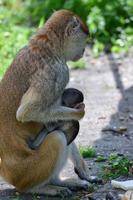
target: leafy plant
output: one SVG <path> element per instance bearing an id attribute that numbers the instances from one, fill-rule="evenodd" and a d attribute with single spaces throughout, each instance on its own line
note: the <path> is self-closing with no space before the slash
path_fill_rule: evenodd
<path id="1" fill-rule="evenodd" d="M 25 24 L 23 23 L 24 19 L 24 17 L 20 15 L 22 14 L 20 10 L 21 6 L 23 6 L 18 3 L 22 3 L 21 1 L 17 1 L 15 0 L 11 1 L 11 0 L 8 1 L 4 0 L 2 6 L 0 6 L 0 61 L 1 59 L 0 66 L 0 80 L 1 78 L 12 61 L 17 51 L 21 48 L 26 45 L 27 41 L 30 36 L 34 31 L 34 28 L 31 28 L 27 27 L 27 23 Z M 21 23 L 21 27 L 20 25 Z"/>
<path id="2" fill-rule="evenodd" d="M 93 50 L 94 55 L 98 56 L 101 51 L 105 50 L 117 52 L 123 51 L 127 51 L 129 47 L 133 44 L 133 1 L 131 0 L 111 0 L 113 1 L 101 0 L 58 0 L 57 1 L 51 0 L 52 1 L 47 0 L 43 1 L 43 0 L 38 1 L 36 0 L 29 0 L 27 9 L 30 13 L 30 17 L 34 23 L 38 23 L 41 17 L 44 16 L 46 20 L 51 14 L 53 10 L 64 9 L 68 9 L 73 11 L 78 14 L 81 18 L 85 20 L 88 26 L 91 35 Z"/>
<path id="3" fill-rule="evenodd" d="M 121 51 L 127 52 L 129 48 L 133 45 L 133 0 L 114 0 L 110 1 L 104 0 L 55 0 L 44 0 L 2 0 L 0 3 L 0 61 L 1 59 L 0 68 L 0 78 L 2 77 L 5 71 L 11 62 L 17 51 L 26 44 L 30 36 L 34 31 L 37 26 L 42 27 L 48 17 L 52 14 L 54 10 L 65 9 L 72 10 L 82 18 L 87 24 L 89 29 L 90 35 L 90 41 L 94 55 L 97 56 L 103 51 L 110 51 L 119 53 Z M 78 61 L 80 62 L 72 65 L 73 67 L 84 68 L 84 65 L 82 61 Z"/>
<path id="4" fill-rule="evenodd" d="M 91 193 L 95 192 L 97 189 L 97 185 L 93 183 L 93 184 L 90 185 L 88 189 L 88 192 Z"/>
<path id="5" fill-rule="evenodd" d="M 85 69 L 85 62 L 83 58 L 81 58 L 81 59 L 75 62 L 73 62 L 69 61 L 68 64 L 71 68 L 76 69 Z"/>
<path id="6" fill-rule="evenodd" d="M 80 154 L 85 158 L 90 157 L 95 157 L 96 155 L 96 150 L 94 148 L 90 147 L 80 147 L 79 150 L 80 150 Z"/>
<path id="7" fill-rule="evenodd" d="M 20 200 L 22 199 L 18 196 L 11 199 L 12 200 Z"/>
<path id="8" fill-rule="evenodd" d="M 106 158 L 102 155 L 98 155 L 95 161 L 98 162 L 103 162 L 107 160 L 107 158 Z"/>
<path id="9" fill-rule="evenodd" d="M 107 163 L 104 167 L 103 165 L 102 172 L 102 177 L 106 180 L 113 179 L 111 178 L 116 178 L 122 175 L 128 175 L 129 173 L 129 169 L 132 164 L 132 163 L 128 158 L 127 156 L 120 156 L 116 154 L 112 154 L 108 157 L 107 162 Z"/>

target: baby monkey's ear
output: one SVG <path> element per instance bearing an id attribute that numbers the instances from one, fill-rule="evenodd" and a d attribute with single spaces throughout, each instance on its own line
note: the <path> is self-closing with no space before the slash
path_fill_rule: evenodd
<path id="1" fill-rule="evenodd" d="M 81 25 L 79 20 L 78 20 L 76 16 L 73 16 L 72 19 L 68 24 L 65 31 L 65 35 L 68 36 L 76 34 L 79 30 Z"/>

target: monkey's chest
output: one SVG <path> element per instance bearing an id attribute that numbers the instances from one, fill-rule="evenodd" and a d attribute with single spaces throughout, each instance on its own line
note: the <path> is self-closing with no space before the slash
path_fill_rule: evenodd
<path id="1" fill-rule="evenodd" d="M 55 80 L 55 90 L 63 91 L 67 84 L 68 84 L 69 78 L 69 70 L 67 66 L 63 66 L 65 67 L 61 67 L 56 71 Z"/>

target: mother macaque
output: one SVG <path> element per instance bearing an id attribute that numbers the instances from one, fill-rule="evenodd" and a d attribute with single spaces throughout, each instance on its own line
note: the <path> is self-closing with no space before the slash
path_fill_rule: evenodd
<path id="1" fill-rule="evenodd" d="M 27 140 L 30 138 L 35 138 L 45 125 L 52 122 L 65 121 L 75 121 L 79 120 L 83 117 L 85 112 L 82 104 L 76 108 L 72 108 L 61 105 L 59 101 L 69 80 L 69 71 L 66 62 L 69 60 L 76 60 L 82 57 L 85 47 L 88 34 L 88 29 L 85 23 L 76 15 L 70 11 L 66 10 L 59 10 L 52 15 L 41 29 L 38 30 L 26 46 L 19 51 L 11 65 L 8 69 L 0 83 L 0 156 L 1 160 L 0 167 L 0 175 L 5 178 L 8 182 L 16 187 L 19 191 L 30 192 L 41 194 L 49 194 L 53 195 L 65 193 L 66 194 L 70 193 L 70 188 L 82 188 L 86 187 L 88 183 L 83 180 L 71 180 L 62 182 L 57 178 L 66 161 L 68 152 L 69 149 L 77 174 L 83 179 L 89 180 L 88 169 L 80 156 L 76 147 L 74 144 L 67 145 L 68 142 L 62 130 L 55 130 L 48 134 L 43 142 L 37 150 L 33 150 L 28 147 Z"/>

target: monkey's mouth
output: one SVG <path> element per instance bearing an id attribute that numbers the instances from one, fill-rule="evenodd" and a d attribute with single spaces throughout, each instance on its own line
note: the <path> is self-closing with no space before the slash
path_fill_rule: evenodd
<path id="1" fill-rule="evenodd" d="M 73 60 L 73 61 L 77 61 L 78 60 L 83 56 L 84 52 L 84 49 L 81 54 L 76 55 Z"/>

